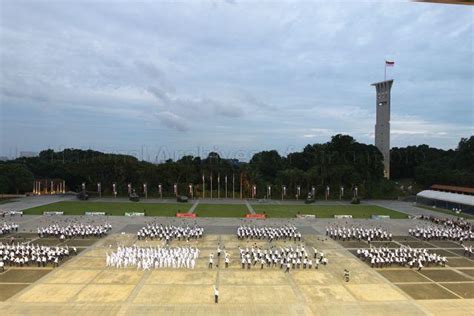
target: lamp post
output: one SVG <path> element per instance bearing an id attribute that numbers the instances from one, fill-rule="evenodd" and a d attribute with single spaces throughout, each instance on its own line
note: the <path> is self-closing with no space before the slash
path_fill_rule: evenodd
<path id="1" fill-rule="evenodd" d="M 227 200 L 227 175 L 225 175 L 225 197 Z"/>
<path id="2" fill-rule="evenodd" d="M 206 177 L 204 176 L 204 172 L 202 175 L 202 198 L 204 199 L 206 196 Z"/>
<path id="3" fill-rule="evenodd" d="M 101 184 L 99 181 L 97 184 L 97 189 L 99 196 L 100 199 L 101 197 Z"/>
<path id="4" fill-rule="evenodd" d="M 158 186 L 159 195 L 160 193 L 160 198 L 163 199 L 162 190 L 162 186 L 160 183 Z"/>
<path id="5" fill-rule="evenodd" d="M 217 181 L 218 189 L 217 187 L 218 197 L 216 198 L 220 199 L 220 174 L 218 173 Z"/>
<path id="6" fill-rule="evenodd" d="M 267 185 L 267 199 L 271 199 L 271 185 Z"/>
<path id="7" fill-rule="evenodd" d="M 236 198 L 235 197 L 235 177 L 233 173 L 232 178 L 232 199 Z"/>
<path id="8" fill-rule="evenodd" d="M 213 180 L 212 182 L 213 178 L 212 173 L 211 171 L 210 180 L 210 197 L 212 200 L 213 196 Z"/>
<path id="9" fill-rule="evenodd" d="M 242 173 L 240 173 L 240 198 L 242 201 L 243 196 L 242 185 L 243 178 L 242 180 Z"/>
<path id="10" fill-rule="evenodd" d="M 145 195 L 145 199 L 147 199 L 147 185 L 145 182 L 143 185 L 143 190 Z"/>
<path id="11" fill-rule="evenodd" d="M 113 190 L 114 198 L 118 197 L 117 196 L 116 183 L 114 182 L 112 186 Z"/>
<path id="12" fill-rule="evenodd" d="M 297 190 L 296 199 L 299 200 L 300 192 L 301 194 L 301 188 L 299 184 L 297 187 Z"/>
<path id="13" fill-rule="evenodd" d="M 281 199 L 283 200 L 286 195 L 286 191 L 287 189 L 286 185 L 283 185 L 282 188 L 282 194 Z"/>

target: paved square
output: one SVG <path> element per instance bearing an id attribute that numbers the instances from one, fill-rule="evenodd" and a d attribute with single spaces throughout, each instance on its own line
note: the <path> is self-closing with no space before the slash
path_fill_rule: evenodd
<path id="1" fill-rule="evenodd" d="M 431 281 L 421 274 L 413 270 L 385 270 L 381 269 L 377 271 L 390 281 L 394 283 L 400 283 L 421 282 L 431 282 Z"/>
<path id="2" fill-rule="evenodd" d="M 95 278 L 94 278 L 92 282 L 98 284 L 137 284 L 142 278 L 145 272 L 141 271 L 136 271 L 135 269 L 131 270 L 117 270 L 114 269 L 110 270 L 105 270 L 101 271 L 99 275 Z"/>
<path id="3" fill-rule="evenodd" d="M 335 303 L 340 302 L 348 302 L 357 301 L 352 294 L 342 285 L 319 286 L 307 285 L 299 286 L 306 300 L 310 302 L 331 302 Z"/>
<path id="4" fill-rule="evenodd" d="M 28 286 L 28 284 L 0 284 L 0 302 L 8 299 L 16 294 Z"/>
<path id="5" fill-rule="evenodd" d="M 459 258 L 449 258 L 447 265 L 451 267 L 474 267 L 474 261 L 470 260 L 470 259 L 458 257 Z"/>
<path id="6" fill-rule="evenodd" d="M 173 241 L 170 245 L 194 245 L 201 250 L 200 257 L 194 270 L 173 269 L 146 270 L 105 268 L 105 254 L 112 251 L 116 245 L 164 245 L 161 241 L 137 241 L 133 234 L 113 235 L 85 247 L 84 251 L 58 268 L 14 268 L 0 275 L 0 299 L 6 300 L 0 307 L 8 314 L 24 314 L 33 311 L 44 314 L 66 314 L 72 311 L 89 315 L 141 314 L 158 315 L 191 314 L 202 315 L 245 314 L 280 315 L 345 314 L 349 311 L 355 315 L 418 315 L 435 307 L 427 305 L 422 309 L 419 302 L 434 302 L 438 299 L 445 301 L 472 301 L 474 269 L 470 269 L 472 260 L 460 257 L 449 257 L 451 266 L 426 268 L 419 272 L 394 265 L 389 268 L 373 269 L 349 252 L 348 243 L 325 240 L 325 236 L 309 235 L 303 241 L 308 249 L 315 247 L 324 252 L 330 263 L 317 269 L 293 270 L 284 274 L 284 269 L 253 266 L 251 270 L 241 269 L 238 250 L 238 246 L 249 247 L 256 245 L 264 248 L 280 245 L 297 246 L 298 242 L 241 241 L 230 235 L 207 235 L 201 240 L 188 243 Z M 218 244 L 231 254 L 231 263 L 228 269 L 223 266 L 223 257 L 215 259 L 215 267 L 219 261 L 221 267 L 208 269 L 208 255 L 215 252 Z M 352 272 L 349 284 L 343 281 L 342 272 L 346 267 Z M 217 285 L 220 292 L 219 304 L 214 304 L 213 288 Z M 419 242 L 410 237 L 406 238 L 412 242 Z M 23 280 L 27 283 L 10 284 Z M 441 252 L 451 250 L 437 248 Z"/>
<path id="7" fill-rule="evenodd" d="M 183 285 L 179 286 L 171 285 L 143 285 L 133 302 L 135 303 L 148 304 L 198 304 L 213 303 L 213 286 L 209 285 Z"/>
<path id="8" fill-rule="evenodd" d="M 454 292 L 464 298 L 470 299 L 474 299 L 474 283 L 442 283 L 443 286 Z"/>
<path id="9" fill-rule="evenodd" d="M 401 294 L 397 289 L 392 286 L 388 284 L 348 284 L 344 286 L 351 292 L 351 293 L 356 299 L 364 301 L 393 301 L 406 300 L 405 295 Z M 384 295 L 380 295 L 381 292 Z"/>
<path id="10" fill-rule="evenodd" d="M 430 284 L 398 284 L 396 285 L 405 291 L 405 292 L 409 294 L 412 298 L 421 300 L 422 299 L 431 299 L 429 300 L 438 299 L 453 299 L 458 297 L 451 293 L 437 284 L 432 283 Z"/>
<path id="11" fill-rule="evenodd" d="M 82 289 L 83 285 L 63 284 L 36 284 L 25 292 L 21 294 L 16 300 L 19 302 L 30 303 L 60 303 L 71 302 L 74 296 Z"/>
<path id="12" fill-rule="evenodd" d="M 99 274 L 100 270 L 69 270 L 63 269 L 52 272 L 45 280 L 44 283 L 68 284 L 85 284 L 91 281 Z"/>
<path id="13" fill-rule="evenodd" d="M 0 275 L 0 283 L 31 283 L 36 281 L 51 272 L 52 270 L 48 268 L 30 269 L 27 268 L 23 269 L 17 269 L 13 268 L 9 269 Z"/>
<path id="14" fill-rule="evenodd" d="M 75 301 L 82 303 L 92 302 L 101 303 L 113 303 L 124 302 L 128 297 L 132 291 L 136 287 L 133 285 L 105 285 L 91 284 L 93 285 L 88 285 L 81 290 L 76 297 Z"/>
<path id="15" fill-rule="evenodd" d="M 468 281 L 470 280 L 466 277 L 452 270 L 432 269 L 425 269 L 421 271 L 420 272 L 420 273 L 432 280 L 438 282 L 447 282 L 464 281 Z"/>
<path id="16" fill-rule="evenodd" d="M 151 271 L 146 281 L 146 284 L 160 284 L 183 285 L 187 284 L 189 285 L 193 284 L 198 285 L 211 285 L 215 284 L 217 272 L 212 270 L 208 271 L 189 271 L 183 272 L 183 270 L 167 271 L 160 270 Z"/>

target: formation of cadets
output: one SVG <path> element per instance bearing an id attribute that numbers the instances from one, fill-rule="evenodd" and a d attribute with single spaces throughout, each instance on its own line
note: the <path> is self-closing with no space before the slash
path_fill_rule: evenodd
<path id="1" fill-rule="evenodd" d="M 288 240 L 301 241 L 302 236 L 295 226 L 291 225 L 287 225 L 278 227 L 260 226 L 252 226 L 240 225 L 237 230 L 237 235 L 238 239 L 242 240 L 247 239 L 262 239 L 271 241 L 276 240 Z"/>
<path id="2" fill-rule="evenodd" d="M 437 253 L 430 253 L 424 248 L 418 248 L 404 247 L 392 249 L 383 247 L 379 248 L 372 247 L 368 249 L 357 249 L 357 256 L 363 260 L 370 263 L 372 267 L 380 268 L 389 267 L 393 264 L 401 266 L 407 266 L 410 268 L 416 267 L 419 271 L 425 266 L 432 264 L 444 266 L 447 262 L 447 258 L 436 254 Z"/>
<path id="3" fill-rule="evenodd" d="M 11 209 L 12 210 L 0 210 L 0 216 L 4 218 L 5 217 L 8 215 L 13 216 L 11 217 L 16 216 L 19 212 L 20 216 L 24 215 L 22 213 L 22 211 L 19 211 Z"/>
<path id="4" fill-rule="evenodd" d="M 194 269 L 197 260 L 199 256 L 199 249 L 192 247 L 137 247 L 139 246 L 123 247 L 119 246 L 116 252 L 108 253 L 106 255 L 106 266 L 118 268 L 136 268 L 138 270 L 163 269 L 167 268 L 180 269 Z"/>
<path id="5" fill-rule="evenodd" d="M 471 257 L 474 253 L 474 249 L 472 245 L 468 246 L 463 246 L 464 248 L 464 254 L 463 252 L 464 256 L 466 256 Z"/>
<path id="6" fill-rule="evenodd" d="M 431 225 L 426 227 L 417 227 L 413 229 L 409 229 L 409 235 L 428 241 L 433 239 L 436 240 L 448 240 L 457 241 L 461 243 L 467 240 L 474 240 L 474 232 L 469 229 L 464 229 L 458 226 L 447 226 L 435 225 Z"/>
<path id="7" fill-rule="evenodd" d="M 239 247 L 241 264 L 242 269 L 250 269 L 253 267 L 262 269 L 267 268 L 274 268 L 285 269 L 285 272 L 289 272 L 292 269 L 312 269 L 313 267 L 318 270 L 319 264 L 327 265 L 328 261 L 323 252 L 319 252 L 314 247 L 312 257 L 305 248 L 304 245 L 298 245 L 295 247 L 291 246 L 285 247 L 272 247 L 269 249 L 263 249 L 259 247 L 243 248 Z"/>
<path id="8" fill-rule="evenodd" d="M 48 265 L 58 266 L 61 261 L 72 254 L 77 254 L 76 248 L 74 248 L 70 251 L 69 247 L 60 247 L 56 246 L 52 247 L 28 244 L 19 244 L 19 243 L 12 245 L 0 243 L 0 266 L 17 266 L 21 267 L 26 266 L 32 266 L 36 265 L 39 267 L 45 267 Z"/>
<path id="9" fill-rule="evenodd" d="M 18 230 L 19 225 L 13 222 L 2 222 L 4 223 L 0 224 L 0 235 L 5 235 L 13 232 L 17 232 Z"/>
<path id="10" fill-rule="evenodd" d="M 367 228 L 354 226 L 348 227 L 336 225 L 331 226 L 326 226 L 326 235 L 334 239 L 337 239 L 345 241 L 348 240 L 357 240 L 359 241 L 364 240 L 369 242 L 374 241 L 392 241 L 392 233 L 387 232 L 386 230 L 380 227 Z"/>
<path id="11" fill-rule="evenodd" d="M 148 239 L 146 238 L 164 240 L 167 242 L 171 241 L 174 239 L 180 240 L 184 240 L 188 241 L 192 239 L 201 239 L 204 233 L 204 228 L 196 225 L 192 226 L 180 226 L 170 225 L 152 224 L 148 224 L 140 229 L 137 233 L 138 240 Z"/>
<path id="12" fill-rule="evenodd" d="M 467 221 L 461 218 L 456 219 L 446 218 L 437 217 L 435 216 L 421 215 L 418 219 L 430 221 L 435 224 L 441 225 L 449 227 L 458 227 L 464 230 L 472 230 L 472 225 Z"/>
<path id="13" fill-rule="evenodd" d="M 37 231 L 39 238 L 50 237 L 56 237 L 62 239 L 68 239 L 81 237 L 82 238 L 94 236 L 100 238 L 104 237 L 112 228 L 111 224 L 106 223 L 102 225 L 98 225 L 84 224 L 70 224 L 66 226 L 62 226 L 57 224 L 50 225 L 45 227 L 38 227 Z"/>

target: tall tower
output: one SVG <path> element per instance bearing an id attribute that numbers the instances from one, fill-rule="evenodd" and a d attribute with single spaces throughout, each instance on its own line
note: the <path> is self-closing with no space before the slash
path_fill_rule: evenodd
<path id="1" fill-rule="evenodd" d="M 394 80 L 385 80 L 387 81 L 378 82 L 371 85 L 376 87 L 376 113 L 375 136 L 375 146 L 379 149 L 383 156 L 384 160 L 384 177 L 388 179 L 390 178 L 390 98 L 391 88 Z"/>

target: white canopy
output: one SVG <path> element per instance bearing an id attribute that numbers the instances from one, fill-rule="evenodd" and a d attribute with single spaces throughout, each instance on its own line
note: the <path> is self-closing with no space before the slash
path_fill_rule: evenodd
<path id="1" fill-rule="evenodd" d="M 425 190 L 418 193 L 417 196 L 418 197 L 443 201 L 447 201 L 448 202 L 461 204 L 465 205 L 474 206 L 474 196 L 455 193 L 437 191 L 433 190 Z"/>

